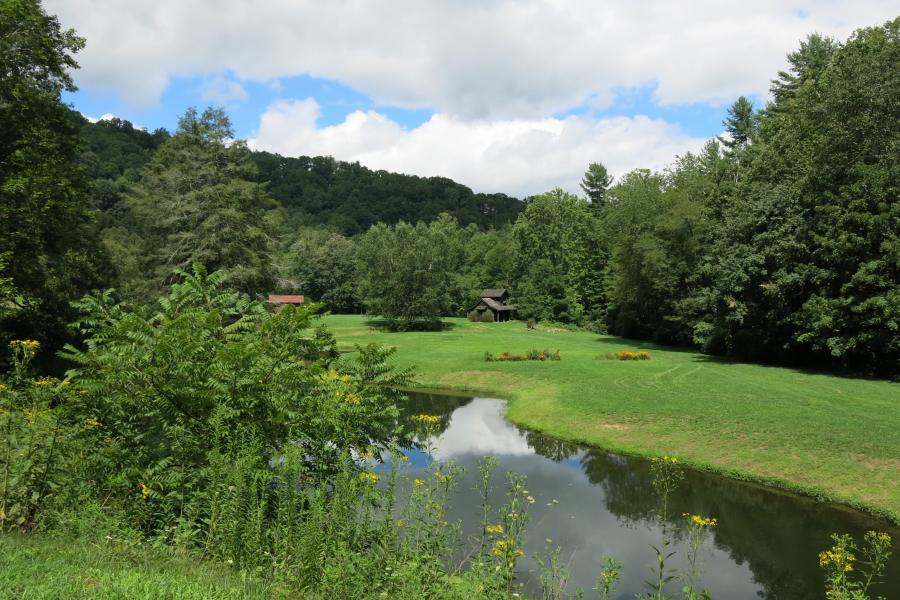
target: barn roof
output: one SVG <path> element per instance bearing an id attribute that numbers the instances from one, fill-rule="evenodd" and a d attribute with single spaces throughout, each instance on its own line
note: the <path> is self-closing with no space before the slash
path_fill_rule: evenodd
<path id="1" fill-rule="evenodd" d="M 268 302 L 272 304 L 304 304 L 305 299 L 303 295 L 287 295 L 269 294 L 268 298 Z"/>
<path id="2" fill-rule="evenodd" d="M 497 289 L 485 289 L 481 292 L 480 297 L 485 298 L 500 298 L 505 295 L 507 295 L 507 290 L 503 288 Z"/>
<path id="3" fill-rule="evenodd" d="M 513 306 L 508 305 L 504 305 L 499 303 L 493 299 L 488 297 L 482 297 L 481 299 L 487 306 L 496 311 L 505 311 L 516 310 Z"/>

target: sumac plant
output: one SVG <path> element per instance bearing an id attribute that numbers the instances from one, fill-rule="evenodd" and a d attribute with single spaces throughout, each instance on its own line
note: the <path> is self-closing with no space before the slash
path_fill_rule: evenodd
<path id="1" fill-rule="evenodd" d="M 410 372 L 394 370 L 387 362 L 391 351 L 372 345 L 343 356 L 337 352 L 334 338 L 322 328 L 314 328 L 316 307 L 286 306 L 274 313 L 265 303 L 226 288 L 226 275 L 196 265 L 149 311 L 114 302 L 111 291 L 82 299 L 77 305 L 83 315 L 76 325 L 86 340 L 81 348 L 68 346 L 64 356 L 77 365 L 68 375 L 81 392 L 85 409 L 102 424 L 106 447 L 115 447 L 114 464 L 104 463 L 98 478 L 107 489 L 102 492 L 129 502 L 147 532 L 175 523 L 193 510 L 188 506 L 194 498 L 201 498 L 219 473 L 210 465 L 227 463 L 230 458 L 246 462 L 248 448 L 254 449 L 256 465 L 277 465 L 287 452 L 300 457 L 304 481 L 314 486 L 329 482 L 339 470 L 340 457 L 349 452 L 375 454 L 398 441 L 396 402 L 401 398 L 398 387 L 408 382 Z"/>

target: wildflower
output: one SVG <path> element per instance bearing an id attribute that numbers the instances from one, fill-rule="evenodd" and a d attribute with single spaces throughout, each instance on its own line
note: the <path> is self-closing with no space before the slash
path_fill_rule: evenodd
<path id="1" fill-rule="evenodd" d="M 857 559 L 853 554 L 835 545 L 831 550 L 824 551 L 819 554 L 819 563 L 822 568 L 834 567 L 838 570 L 848 573 L 853 570 L 852 562 Z"/>
<path id="2" fill-rule="evenodd" d="M 378 481 L 379 477 L 376 473 L 364 472 L 360 474 L 360 478 L 367 482 L 374 483 Z"/>
<path id="3" fill-rule="evenodd" d="M 502 556 L 510 547 L 510 543 L 506 540 L 500 539 L 495 541 L 492 551 L 493 555 Z"/>
<path id="4" fill-rule="evenodd" d="M 496 525 L 491 525 L 486 527 L 485 529 L 487 533 L 496 534 L 502 534 L 504 531 L 503 527 L 500 523 Z"/>
<path id="5" fill-rule="evenodd" d="M 399 459 L 404 462 L 405 462 L 409 461 L 409 457 L 406 455 L 401 453 L 399 456 Z"/>
<path id="6" fill-rule="evenodd" d="M 699 515 L 693 515 L 689 513 L 683 513 L 683 515 L 689 518 L 691 522 L 700 527 L 713 527 L 717 526 L 718 522 L 716 518 L 705 518 Z"/>
<path id="7" fill-rule="evenodd" d="M 535 502 L 535 498 L 529 495 L 526 499 L 529 504 L 534 504 Z"/>
<path id="8" fill-rule="evenodd" d="M 49 377 L 41 377 L 33 381 L 33 384 L 37 386 L 45 386 L 52 385 L 57 381 L 53 378 Z"/>
<path id="9" fill-rule="evenodd" d="M 148 497 L 150 493 L 150 488 L 143 482 L 139 482 L 138 486 L 140 491 L 140 492 L 144 498 Z"/>
<path id="10" fill-rule="evenodd" d="M 414 482 L 415 486 L 420 486 L 424 485 L 425 481 L 421 479 L 415 479 Z"/>
<path id="11" fill-rule="evenodd" d="M 102 427 L 103 425 L 102 423 L 92 418 L 89 418 L 84 421 L 85 428 L 91 428 Z"/>
<path id="12" fill-rule="evenodd" d="M 430 424 L 438 423 L 440 421 L 440 417 L 436 415 L 423 414 L 419 414 L 412 417 L 412 420 L 423 423 Z"/>
<path id="13" fill-rule="evenodd" d="M 32 352 L 36 351 L 40 346 L 40 342 L 35 340 L 29 339 L 27 340 L 13 340 L 9 342 L 9 345 L 14 348 L 20 348 Z"/>

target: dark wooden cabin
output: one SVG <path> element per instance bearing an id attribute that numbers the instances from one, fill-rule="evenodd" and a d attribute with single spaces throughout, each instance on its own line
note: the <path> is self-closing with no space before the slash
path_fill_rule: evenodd
<path id="1" fill-rule="evenodd" d="M 509 296 L 507 289 L 485 289 L 481 292 L 479 302 L 469 311 L 468 315 L 469 321 L 488 322 L 502 322 L 509 321 L 513 316 L 516 310 L 514 306 L 508 304 Z"/>

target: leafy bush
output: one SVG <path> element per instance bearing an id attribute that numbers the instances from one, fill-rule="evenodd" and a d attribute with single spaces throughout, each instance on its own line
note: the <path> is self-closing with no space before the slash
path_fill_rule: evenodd
<path id="1" fill-rule="evenodd" d="M 620 351 L 622 352 L 609 353 L 604 356 L 608 359 L 613 359 L 626 361 L 641 360 L 648 360 L 651 358 L 649 352 L 643 351 Z"/>
<path id="2" fill-rule="evenodd" d="M 495 356 L 490 352 L 485 352 L 485 361 L 489 362 L 493 361 L 500 362 L 537 361 L 557 361 L 561 360 L 559 350 L 552 352 L 547 349 L 542 350 L 532 349 L 523 354 L 516 354 L 505 352 Z"/>
<path id="3" fill-rule="evenodd" d="M 0 530 L 9 529 L 28 530 L 34 526 L 38 513 L 54 494 L 67 492 L 64 482 L 75 467 L 69 464 L 84 432 L 71 418 L 67 410 L 70 396 L 69 382 L 49 377 L 34 378 L 30 366 L 41 344 L 34 340 L 14 340 L 9 344 L 12 351 L 11 372 L 8 377 L 0 381 L 0 465 L 2 472 L 0 479 Z M 97 425 L 91 418 L 80 423 L 89 430 Z"/>
<path id="4" fill-rule="evenodd" d="M 105 493 L 119 499 L 149 533 L 172 525 L 187 514 L 195 494 L 207 491 L 217 460 L 265 465 L 284 456 L 286 444 L 301 449 L 307 478 L 314 482 L 327 480 L 338 471 L 341 452 L 383 450 L 397 438 L 396 388 L 408 381 L 408 372 L 394 372 L 385 362 L 391 352 L 374 346 L 359 348 L 355 355 L 338 355 L 333 338 L 323 329 L 312 330 L 314 308 L 287 306 L 272 315 L 263 304 L 224 288 L 224 275 L 197 267 L 159 301 L 157 312 L 146 317 L 124 305 L 112 303 L 110 292 L 83 299 L 78 305 L 84 316 L 78 324 L 86 338 L 85 349 L 68 346 L 66 357 L 77 365 L 69 374 L 74 386 L 80 390 L 82 409 L 102 424 L 103 443 L 114 453 L 114 464 L 98 465 L 97 480 Z M 194 511 L 198 520 L 210 515 Z M 146 499 L 153 499 L 152 510 L 147 509 Z"/>

